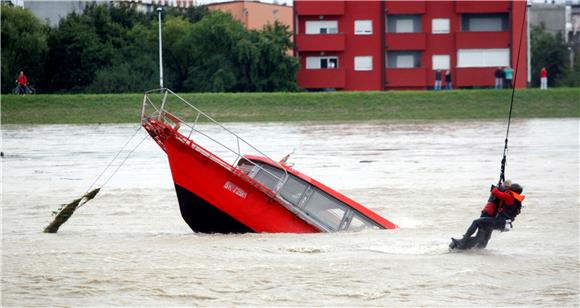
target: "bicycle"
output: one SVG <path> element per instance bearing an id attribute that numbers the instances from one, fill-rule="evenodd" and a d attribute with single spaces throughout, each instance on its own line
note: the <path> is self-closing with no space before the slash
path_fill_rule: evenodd
<path id="1" fill-rule="evenodd" d="M 24 87 L 24 94 L 22 91 L 20 86 L 18 85 L 13 89 L 12 93 L 16 95 L 20 95 L 20 94 L 24 95 L 29 94 L 36 94 L 36 91 L 34 87 L 35 86 L 27 85 Z"/>

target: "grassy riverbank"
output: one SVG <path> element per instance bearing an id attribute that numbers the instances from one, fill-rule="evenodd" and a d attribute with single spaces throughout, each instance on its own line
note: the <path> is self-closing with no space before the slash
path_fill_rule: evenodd
<path id="1" fill-rule="evenodd" d="M 430 120 L 453 119 L 490 119 L 506 117 L 512 91 L 482 90 L 434 91 L 347 92 L 319 93 L 230 93 L 182 94 L 184 98 L 220 121 L 353 121 L 376 120 Z M 143 98 L 143 94 L 93 94 L 59 95 L 54 94 L 25 96 L 2 95 L 2 124 L 96 123 L 127 123 L 139 121 Z M 544 91 L 535 89 L 517 90 L 513 114 L 516 118 L 579 117 L 580 95 L 580 88 L 561 88 Z"/>

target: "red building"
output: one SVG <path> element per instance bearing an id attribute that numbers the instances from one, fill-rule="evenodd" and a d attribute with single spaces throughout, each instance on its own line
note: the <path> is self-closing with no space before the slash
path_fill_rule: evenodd
<path id="1" fill-rule="evenodd" d="M 525 15 L 526 1 L 324 1 L 294 0 L 295 54 L 301 62 L 297 80 L 300 86 L 307 89 L 370 90 L 411 89 L 426 89 L 434 86 L 436 70 L 450 70 L 454 88 L 493 87 L 495 82 L 494 72 L 499 67 L 511 66 L 514 70 L 514 80 L 517 87 L 525 87 L 527 83 L 527 43 Z M 515 70 L 519 50 L 519 75 Z M 522 33 L 521 49 L 519 48 Z"/>

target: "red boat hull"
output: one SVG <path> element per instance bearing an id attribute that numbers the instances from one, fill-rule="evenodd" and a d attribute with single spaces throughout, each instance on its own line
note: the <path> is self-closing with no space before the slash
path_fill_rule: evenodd
<path id="1" fill-rule="evenodd" d="M 175 134 L 168 133 L 160 138 L 156 138 L 157 143 L 161 143 L 167 154 L 180 206 L 182 216 L 194 232 L 215 233 L 232 233 L 255 232 L 282 233 L 306 233 L 321 232 L 317 228 L 304 221 L 278 203 L 274 197 L 265 193 L 238 173 L 233 172 L 233 168 L 203 149 L 194 147 L 184 139 Z"/>

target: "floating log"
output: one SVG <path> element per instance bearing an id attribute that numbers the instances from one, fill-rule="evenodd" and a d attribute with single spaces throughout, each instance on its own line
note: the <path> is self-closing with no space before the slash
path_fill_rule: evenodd
<path id="1" fill-rule="evenodd" d="M 57 232 L 61 225 L 65 223 L 72 215 L 78 207 L 92 199 L 97 195 L 101 188 L 97 188 L 87 193 L 83 197 L 76 199 L 70 203 L 62 206 L 60 210 L 51 223 L 44 229 L 43 233 L 57 233 Z"/>

